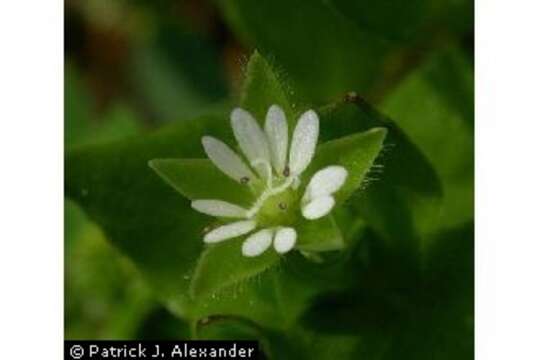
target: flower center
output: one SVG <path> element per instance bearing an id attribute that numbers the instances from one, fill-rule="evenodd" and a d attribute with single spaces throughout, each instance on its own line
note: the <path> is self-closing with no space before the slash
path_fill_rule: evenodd
<path id="1" fill-rule="evenodd" d="M 271 165 L 266 159 L 256 159 L 250 164 L 254 167 L 261 166 L 266 169 L 266 178 L 263 179 L 265 183 L 260 195 L 252 206 L 248 211 L 246 218 L 256 218 L 259 225 L 267 226 L 287 225 L 293 223 L 296 216 L 294 211 L 297 207 L 299 199 L 297 193 L 293 190 L 299 182 L 297 178 L 289 176 L 288 172 L 274 178 Z"/>
<path id="2" fill-rule="evenodd" d="M 299 198 L 297 192 L 289 187 L 283 191 L 275 194 L 273 194 L 266 198 L 256 215 L 257 223 L 263 227 L 284 226 L 290 226 L 294 224 L 297 219 Z"/>

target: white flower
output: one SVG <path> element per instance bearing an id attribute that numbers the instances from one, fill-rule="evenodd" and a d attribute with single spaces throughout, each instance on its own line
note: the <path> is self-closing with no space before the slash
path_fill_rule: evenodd
<path id="1" fill-rule="evenodd" d="M 254 203 L 248 209 L 217 199 L 208 199 L 194 200 L 191 205 L 196 211 L 219 218 L 239 219 L 216 228 L 205 234 L 204 243 L 214 243 L 249 234 L 242 245 L 242 255 L 249 257 L 258 256 L 267 250 L 272 244 L 276 252 L 283 254 L 294 248 L 298 234 L 292 225 L 298 212 L 308 220 L 318 219 L 330 213 L 335 204 L 334 194 L 344 185 L 348 173 L 344 167 L 335 165 L 329 166 L 315 173 L 306 187 L 304 195 L 300 198 L 297 193 L 302 180 L 301 175 L 308 167 L 315 153 L 319 132 L 319 120 L 317 115 L 312 109 L 302 114 L 293 133 L 289 151 L 288 125 L 284 111 L 278 105 L 272 105 L 267 112 L 264 131 L 250 113 L 240 108 L 234 109 L 231 114 L 231 123 L 235 138 L 248 163 L 226 144 L 215 138 L 208 136 L 202 138 L 203 147 L 210 160 L 226 175 L 243 185 L 249 187 L 256 196 Z M 262 228 L 254 233 L 255 228 Z"/>

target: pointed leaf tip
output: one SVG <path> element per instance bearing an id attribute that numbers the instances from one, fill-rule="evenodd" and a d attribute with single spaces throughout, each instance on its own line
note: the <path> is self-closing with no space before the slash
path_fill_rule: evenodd
<path id="1" fill-rule="evenodd" d="M 312 165 L 308 170 L 306 178 L 310 178 L 316 170 L 335 165 L 344 167 L 347 171 L 347 175 L 344 183 L 334 195 L 336 203 L 340 204 L 348 198 L 355 191 L 360 187 L 365 177 L 382 149 L 387 132 L 386 128 L 378 127 L 367 131 L 353 134 L 327 142 L 319 146 L 317 153 Z"/>
<path id="2" fill-rule="evenodd" d="M 258 51 L 254 51 L 247 64 L 245 78 L 240 103 L 243 108 L 248 110 L 254 115 L 256 119 L 262 120 L 271 106 L 276 104 L 280 106 L 288 117 L 292 117 L 294 113 L 289 96 L 291 84 L 286 83 L 282 77 L 275 71 L 271 65 Z"/>

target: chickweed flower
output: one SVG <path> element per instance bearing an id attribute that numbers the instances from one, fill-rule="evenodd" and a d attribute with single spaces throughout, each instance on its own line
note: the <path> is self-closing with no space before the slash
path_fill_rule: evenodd
<path id="1" fill-rule="evenodd" d="M 344 167 L 335 165 L 328 166 L 316 172 L 308 182 L 303 194 L 299 194 L 303 180 L 302 174 L 309 166 L 315 154 L 319 132 L 319 119 L 315 111 L 309 110 L 301 115 L 293 132 L 290 147 L 288 124 L 284 111 L 278 105 L 272 105 L 267 112 L 263 130 L 249 112 L 240 108 L 234 109 L 231 114 L 231 125 L 242 156 L 237 153 L 220 140 L 210 136 L 203 136 L 202 144 L 208 157 L 217 168 L 226 175 L 251 190 L 255 195 L 255 200 L 248 209 L 219 199 L 198 199 L 191 202 L 192 208 L 200 212 L 226 221 L 226 223 L 206 233 L 203 240 L 207 244 L 216 243 L 241 236 L 245 236 L 241 251 L 245 257 L 254 257 L 260 255 L 272 246 L 277 253 L 283 254 L 293 249 L 297 241 L 297 234 L 294 225 L 299 216 L 309 220 L 316 220 L 329 214 L 335 205 L 333 194 L 341 188 L 346 180 L 348 173 Z"/>

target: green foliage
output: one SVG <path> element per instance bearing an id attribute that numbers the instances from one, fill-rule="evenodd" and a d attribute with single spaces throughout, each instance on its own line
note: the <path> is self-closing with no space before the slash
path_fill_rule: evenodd
<path id="1" fill-rule="evenodd" d="M 361 29 L 369 33 L 394 42 L 416 42 L 438 36 L 444 36 L 448 32 L 462 32 L 467 31 L 472 18 L 473 1 L 467 0 L 433 0 L 429 1 L 417 0 L 411 0 L 406 2 L 398 0 L 383 0 L 375 2 L 342 0 L 332 0 L 328 2 L 345 17 L 353 22 Z"/>
<path id="2" fill-rule="evenodd" d="M 140 120 L 134 112 L 127 106 L 121 102 L 115 103 L 108 107 L 104 113 L 98 115 L 96 108 L 95 99 L 93 99 L 85 82 L 81 75 L 73 64 L 67 63 L 64 84 L 70 91 L 66 92 L 65 101 L 65 144 L 69 146 L 96 143 L 101 143 L 110 141 L 125 137 L 134 135 L 140 132 Z"/>
<path id="3" fill-rule="evenodd" d="M 261 124 L 270 106 L 275 104 L 280 106 L 284 111 L 289 121 L 289 127 L 294 128 L 296 114 L 293 110 L 290 98 L 291 94 L 285 79 L 280 79 L 280 77 L 266 60 L 255 50 L 247 66 L 240 103 L 241 107 L 248 109 Z"/>
<path id="4" fill-rule="evenodd" d="M 306 172 L 305 178 L 310 178 L 313 173 L 317 170 L 332 165 L 340 165 L 346 168 L 349 174 L 345 183 L 341 189 L 335 195 L 337 204 L 339 205 L 352 195 L 362 184 L 374 161 L 382 149 L 383 141 L 388 131 L 383 128 L 374 128 L 370 130 L 362 133 L 356 133 L 351 135 L 327 142 L 321 145 L 311 166 L 310 167 L 311 171 Z"/>
<path id="5" fill-rule="evenodd" d="M 149 159 L 164 157 L 202 157 L 199 141 L 204 123 L 219 123 L 221 119 L 203 118 L 191 121 L 187 121 L 180 126 L 163 130 L 150 136 L 99 146 L 79 147 L 68 154 L 66 161 L 66 193 L 82 205 L 90 217 L 100 224 L 110 240 L 136 263 L 147 279 L 171 308 L 179 313 L 186 313 L 185 305 L 188 301 L 188 291 L 192 269 L 202 249 L 201 235 L 206 220 L 191 210 L 188 201 L 167 186 L 148 166 Z"/>
<path id="6" fill-rule="evenodd" d="M 72 293 L 89 294 L 94 287 L 107 300 L 108 313 L 117 312 L 117 317 L 93 323 L 85 329 L 66 324 L 70 336 L 225 339 L 258 339 L 268 359 L 473 359 L 473 82 L 471 60 L 460 48 L 466 39 L 472 14 L 470 1 L 384 1 L 377 3 L 344 0 L 286 1 L 215 0 L 227 23 L 246 46 L 254 51 L 246 67 L 238 104 L 263 121 L 270 104 L 279 104 L 287 114 L 290 133 L 301 112 L 313 107 L 320 116 L 320 143 L 316 157 L 303 176 L 302 187 L 316 170 L 330 164 L 343 164 L 351 175 L 336 196 L 339 207 L 322 220 L 297 222 L 298 241 L 296 250 L 281 256 L 270 250 L 255 259 L 241 256 L 241 237 L 206 247 L 201 238 L 215 220 L 191 209 L 190 199 L 216 198 L 248 206 L 254 194 L 223 175 L 205 157 L 200 140 L 206 134 L 235 145 L 227 112 L 220 103 L 225 90 L 215 59 L 217 52 L 207 42 L 173 26 L 172 16 L 154 32 L 158 46 L 139 46 L 130 69 L 138 98 L 151 116 L 179 121 L 145 134 L 138 114 L 123 101 L 115 101 L 100 110 L 74 66 L 67 66 L 65 192 L 89 217 L 78 216 L 79 208 L 68 202 L 66 236 L 68 316 L 86 316 L 87 303 Z M 81 281 L 80 271 L 95 273 L 108 281 Z"/>
<path id="7" fill-rule="evenodd" d="M 315 252 L 323 252 L 335 250 L 341 250 L 346 246 L 341 231 L 332 216 L 327 216 L 314 221 L 302 221 L 299 225 L 297 231 L 300 235 L 299 236 L 297 247 L 300 251 Z"/>
<path id="8" fill-rule="evenodd" d="M 145 18 L 147 23 L 155 19 L 161 19 L 153 25 L 150 31 L 141 28 L 135 36 L 132 53 L 126 69 L 121 69 L 130 74 L 130 83 L 138 98 L 158 123 L 191 118 L 208 113 L 210 107 L 222 108 L 221 103 L 226 95 L 226 87 L 224 71 L 219 61 L 219 49 L 208 37 L 193 31 L 189 23 L 171 11 L 159 8 L 168 5 L 148 2 L 138 2 L 131 7 L 141 7 L 139 17 Z M 122 24 L 129 23 L 126 8 L 118 16 Z"/>
<path id="9" fill-rule="evenodd" d="M 148 321 L 147 317 L 155 309 L 159 308 L 147 286 L 129 261 L 111 247 L 100 228 L 88 219 L 79 206 L 72 201 L 66 199 L 64 208 L 65 270 L 65 336 L 70 339 L 129 339 L 134 337 L 141 326 Z M 140 131 L 137 116 L 125 105 L 118 103 L 109 107 L 102 114 L 98 114 L 95 102 L 81 74 L 73 64 L 67 64 L 65 76 L 65 85 L 67 89 L 65 103 L 65 145 L 70 147 L 93 143 L 100 143 L 135 135 Z"/>
<path id="10" fill-rule="evenodd" d="M 440 203 L 442 192 L 438 175 L 425 157 L 396 124 L 371 106 L 354 93 L 350 93 L 341 101 L 324 107 L 320 110 L 322 125 L 321 136 L 326 139 L 333 139 L 341 137 L 352 132 L 361 131 L 383 126 L 387 132 L 385 144 L 386 147 L 376 161 L 376 166 L 371 168 L 367 176 L 368 181 L 363 183 L 365 189 L 357 194 L 348 204 L 354 211 L 362 216 L 377 233 L 385 239 L 390 247 L 398 248 L 411 254 L 417 253 L 421 245 L 423 236 L 438 224 Z"/>
<path id="11" fill-rule="evenodd" d="M 248 258 L 243 256 L 240 251 L 242 239 L 233 239 L 207 248 L 202 254 L 193 277 L 191 288 L 191 293 L 194 298 L 204 295 L 214 294 L 225 287 L 236 284 L 244 280 L 254 276 L 276 264 L 279 260 L 278 254 L 272 251 L 268 251 L 260 256 L 253 258 Z"/>
<path id="12" fill-rule="evenodd" d="M 161 121 L 169 121 L 176 120 L 180 116 L 193 117 L 201 114 L 201 109 L 213 105 L 212 101 L 204 96 L 190 84 L 189 74 L 177 65 L 186 65 L 182 60 L 171 63 L 170 54 L 163 54 L 159 49 L 151 48 L 142 48 L 136 53 L 130 70 L 134 75 L 133 83 L 137 90 L 157 115 Z M 223 93 L 223 85 L 218 77 L 214 77 L 211 86 Z M 211 65 L 206 69 L 214 69 Z M 191 68 L 186 71 L 194 70 Z"/>
<path id="13" fill-rule="evenodd" d="M 66 265 L 64 277 L 65 281 L 65 308 L 66 314 L 65 325 L 66 337 L 72 339 L 107 339 L 111 338 L 124 339 L 132 338 L 136 331 L 147 315 L 156 305 L 146 284 L 141 280 L 133 266 L 116 252 L 106 240 L 98 227 L 90 222 L 78 206 L 69 200 L 65 202 L 65 249 Z"/>
<path id="14" fill-rule="evenodd" d="M 433 55 L 424 64 L 411 74 L 388 96 L 383 105 L 386 112 L 397 119 L 399 125 L 408 136 L 415 141 L 437 171 L 443 183 L 445 195 L 441 217 L 442 225 L 449 227 L 457 226 L 471 220 L 473 215 L 473 185 L 474 153 L 473 132 L 474 116 L 472 67 L 461 52 L 455 49 L 450 49 Z M 421 108 L 423 121 L 418 121 L 418 114 Z"/>
<path id="15" fill-rule="evenodd" d="M 222 11 L 229 25 L 244 42 L 257 49 L 267 58 L 274 60 L 278 69 L 287 74 L 293 86 L 290 91 L 301 93 L 299 97 L 311 103 L 324 104 L 338 95 L 353 90 L 374 98 L 416 61 L 404 45 L 426 48 L 445 43 L 452 37 L 468 31 L 472 16 L 473 1 L 467 0 L 438 0 L 434 1 L 414 0 L 405 2 L 397 0 L 383 0 L 378 2 L 342 0 L 264 0 L 260 1 L 242 0 L 215 0 Z"/>
<path id="16" fill-rule="evenodd" d="M 229 23 L 239 36 L 260 50 L 263 55 L 274 60 L 290 75 L 296 90 L 302 93 L 299 97 L 320 103 L 352 88 L 366 88 L 373 83 L 385 45 L 381 42 L 367 36 L 337 14 L 321 1 L 301 0 L 286 1 L 282 0 L 273 1 L 226 0 L 217 2 L 223 11 Z"/>
<path id="17" fill-rule="evenodd" d="M 156 159 L 149 162 L 150 167 L 154 169 L 161 177 L 183 196 L 191 200 L 198 199 L 219 199 L 241 205 L 249 206 L 254 200 L 252 193 L 245 187 L 240 185 L 236 182 L 225 175 L 212 164 L 210 160 L 206 159 Z"/>

